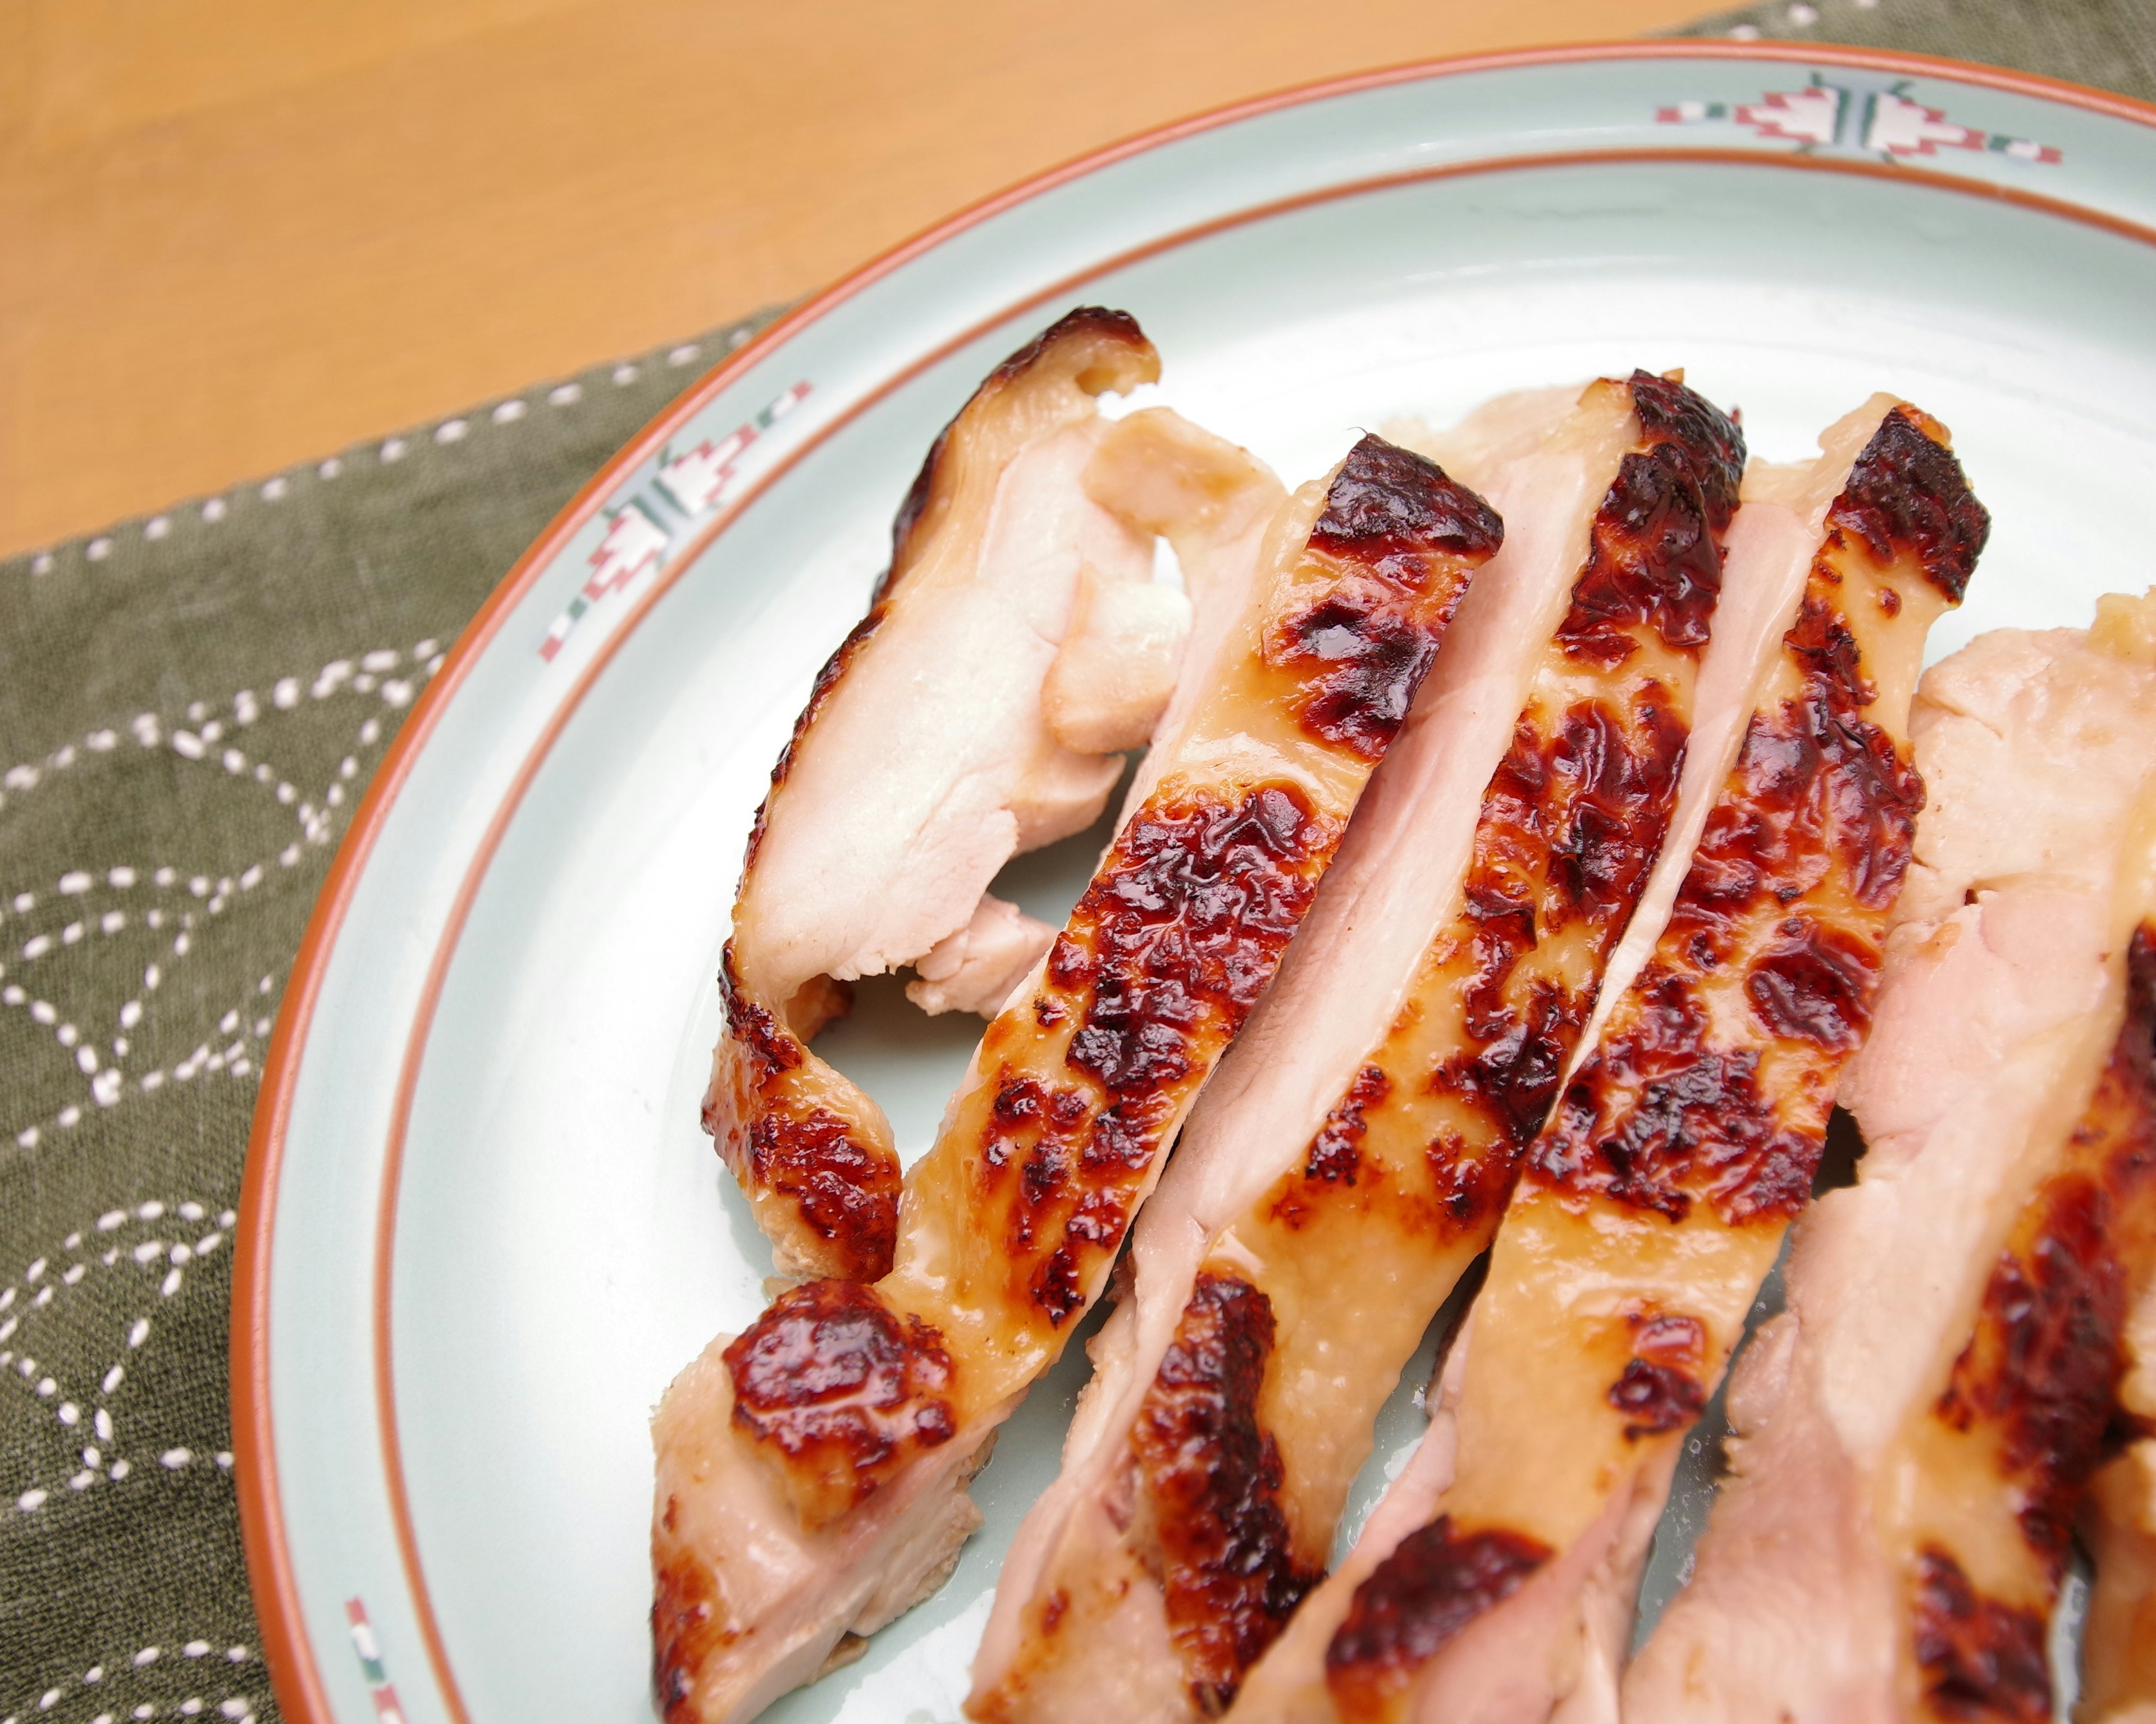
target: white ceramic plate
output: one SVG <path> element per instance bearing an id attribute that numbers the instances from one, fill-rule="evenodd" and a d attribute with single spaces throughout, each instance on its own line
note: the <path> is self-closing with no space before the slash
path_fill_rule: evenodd
<path id="1" fill-rule="evenodd" d="M 1596 48 L 1408 69 L 1260 102 L 1137 141 L 997 199 L 880 261 L 776 328 L 701 382 L 596 480 L 493 595 L 412 717 L 357 815 L 304 945 L 270 1056 L 244 1198 L 234 1337 L 234 1426 L 249 1556 L 279 1698 L 295 1723 L 648 1718 L 648 1408 L 708 1337 L 754 1315 L 769 1258 L 696 1121 L 717 1007 L 712 980 L 750 812 L 815 669 L 860 613 L 885 557 L 889 518 L 931 439 L 992 363 L 1074 303 L 1127 307 L 1165 356 L 1160 398 L 1255 449 L 1294 484 L 1336 460 L 1357 429 L 1407 413 L 1443 422 L 1496 390 L 1676 365 L 1717 403 L 1739 404 L 1755 452 L 1787 459 L 1876 388 L 1903 393 L 1946 421 L 1997 528 L 1965 608 L 1936 631 L 1937 652 L 1999 623 L 2085 623 L 2096 594 L 2150 581 L 2143 509 L 2156 480 L 2156 110 L 2004 73 L 1846 50 L 1687 44 Z M 1082 1362 L 1075 1348 L 1014 1422 L 978 1489 L 988 1521 L 946 1589 L 879 1638 L 865 1661 L 773 1709 L 775 1719 L 950 1721 L 1005 1540 L 1051 1470 Z M 876 986 L 829 1047 L 889 1106 L 905 1151 L 922 1150 L 978 1025 L 919 1018 Z M 1057 921 L 1089 868 L 1098 836 L 1018 863 L 1003 891 Z M 1420 1427 L 1404 1388 L 1389 1413 L 1358 1508 Z M 1690 1485 L 1667 1530 L 1701 1510 Z"/>

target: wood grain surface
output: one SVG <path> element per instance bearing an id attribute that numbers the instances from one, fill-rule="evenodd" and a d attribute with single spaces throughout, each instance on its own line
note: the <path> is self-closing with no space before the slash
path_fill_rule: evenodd
<path id="1" fill-rule="evenodd" d="M 1635 33 L 1703 13 L 1697 0 L 1093 0 L 1081 6 L 1022 0 L 0 0 L 0 554 L 54 541 L 805 294 L 964 203 L 1086 150 L 1206 107 L 1328 75 L 1447 54 Z"/>

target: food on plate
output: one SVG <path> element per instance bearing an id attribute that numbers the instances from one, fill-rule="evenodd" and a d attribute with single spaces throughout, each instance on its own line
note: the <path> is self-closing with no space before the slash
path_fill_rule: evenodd
<path id="1" fill-rule="evenodd" d="M 1262 463 L 1159 408 L 1110 421 L 1095 399 L 1158 377 L 1158 355 L 1127 314 L 1088 307 L 1072 312 L 995 369 L 937 441 L 896 517 L 891 563 L 868 613 L 824 666 L 778 765 L 750 839 L 720 981 L 726 1013 L 702 1114 L 786 1273 L 873 1279 L 888 1271 L 896 1230 L 901 1172 L 888 1123 L 875 1101 L 808 1049 L 818 1031 L 849 1006 L 848 981 L 916 965 L 908 995 L 926 1009 L 995 1013 L 1042 956 L 1055 931 L 987 891 L 1010 856 L 1086 829 L 1100 813 L 1122 769 L 1122 751 L 1144 744 L 1174 690 L 1193 600 L 1154 577 L 1156 534 L 1171 537 L 1200 606 L 1215 588 L 1232 598 L 1284 491 Z"/>
<path id="2" fill-rule="evenodd" d="M 1034 1506 L 1006 1559 L 967 1710 L 983 1721 L 1181 1720 L 1217 1715 L 1323 1569 L 1348 1485 L 1368 1450 L 1373 1419 L 1428 1324 L 1496 1226 L 1520 1152 L 1538 1128 L 1671 817 L 1744 454 L 1736 426 L 1680 381 L 1644 374 L 1491 403 L 1445 441 L 1445 464 L 1487 495 L 1507 522 L 1504 548 L 1477 576 L 1407 727 L 1379 769 L 1280 977 L 1206 1093 L 1132 1240 L 1132 1284 L 1091 1351 L 1096 1369 L 1052 1490 Z"/>
<path id="3" fill-rule="evenodd" d="M 658 1696 L 670 1720 L 713 1724 L 750 1716 L 941 1584 L 979 1515 L 963 1489 L 994 1433 L 1089 1309 L 1198 1090 L 1268 983 L 1334 854 L 1368 777 L 1399 730 L 1470 578 L 1502 541 L 1496 515 L 1428 459 L 1366 436 L 1327 480 L 1302 487 L 1272 518 L 1248 592 L 1189 662 L 1106 857 L 1046 957 L 988 1029 L 932 1151 L 907 1177 L 892 1273 L 874 1285 L 824 1279 L 787 1291 L 740 1337 L 721 1337 L 675 1380 L 656 1415 L 653 1625 Z"/>
<path id="4" fill-rule="evenodd" d="M 2051 1615 L 2071 1558 L 2075 1511 L 2103 1456 L 2108 1428 L 2121 1409 L 2132 1296 L 2156 1273 L 2156 898 L 2138 891 L 2133 914 L 2143 918 L 2125 939 L 2126 1004 L 2123 1021 L 2092 1096 L 2067 1137 L 2064 1155 L 2022 1205 L 1984 1288 L 1978 1311 L 1936 1402 L 1913 1413 L 1897 1444 L 1898 1500 L 1881 1519 L 1907 1617 L 1919 1717 L 2046 1716 L 2053 1685 L 2047 1653 Z M 2087 1710 L 2097 1716 L 2116 1709 L 2135 1640 L 2116 1603 L 2137 1588 L 2127 1549 L 2113 1548 L 2103 1628 L 2093 1636 L 2092 1662 L 2105 1672 Z M 2107 1529 L 2099 1500 L 2097 1538 Z"/>
<path id="5" fill-rule="evenodd" d="M 2076 1714 L 2081 1724 L 2147 1724 L 2156 1716 L 2156 1439 L 2142 1436 L 2102 1468 L 2090 1485 L 2082 1518 L 2082 1534 L 2097 1568 L 2085 1615 L 2082 1652 L 2082 1701 Z M 2128 1412 L 2144 1429 L 2156 1419 L 2156 1398 L 2148 1380 L 2148 1362 L 2156 1353 L 2149 1336 L 2148 1286 L 2140 1286 L 2132 1321 L 2132 1369 L 2124 1400 Z"/>
<path id="6" fill-rule="evenodd" d="M 1336 1619 L 1314 1693 L 1307 1639 L 1272 1673 L 1262 1663 L 1246 1686 L 1236 1716 L 1332 1716 L 1348 1720 L 1469 1717 L 1489 1721 L 1613 1716 L 1639 1576 L 1682 1440 L 1712 1391 L 1790 1218 L 1809 1198 L 1838 1075 L 1867 1025 L 1887 913 L 1902 883 L 1923 788 L 1907 761 L 1907 720 L 1930 623 L 1959 598 L 1989 526 L 1937 423 L 1909 406 L 1877 398 L 1830 429 L 1810 475 L 1777 475 L 1821 500 L 1802 596 L 1651 955 L 1607 1006 L 1522 1167 L 1494 1242 L 1485 1283 L 1452 1350 L 1439 1416 L 1451 1477 L 1415 1479 L 1422 1513 L 1326 1583 Z"/>
<path id="7" fill-rule="evenodd" d="M 1788 1310 L 1762 1329 L 1732 1378 L 1730 1461 L 1691 1578 L 1626 1677 L 1626 1715 L 1657 1720 L 2040 1719 L 2051 1716 L 2045 1634 L 2073 1502 L 2118 1390 L 2133 1416 L 2156 1410 L 2144 1374 L 2119 1375 L 2148 1346 L 2150 1001 L 2151 836 L 2156 836 L 2156 600 L 2106 599 L 2094 630 L 1998 631 L 1979 638 L 1926 675 L 1912 726 L 1932 800 L 1889 946 L 1874 1031 L 1842 1089 L 1867 1144 L 1856 1185 L 1826 1193 L 1798 1228 L 1786 1273 Z M 2150 1691 L 2148 1588 L 2145 1440 L 2111 1464 L 2091 1496 L 2098 1582 L 2088 1621 L 2087 1718 L 2123 1719 Z M 2138 1280 L 2144 1301 L 2129 1321 L 2128 1289 Z"/>

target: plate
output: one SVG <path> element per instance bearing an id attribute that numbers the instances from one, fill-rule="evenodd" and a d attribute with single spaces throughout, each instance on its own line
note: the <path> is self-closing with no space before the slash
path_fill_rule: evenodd
<path id="1" fill-rule="evenodd" d="M 781 323 L 697 384 L 588 486 L 494 593 L 413 714 L 362 805 L 306 935 L 268 1059 L 243 1200 L 234 1324 L 234 1445 L 249 1560 L 280 1702 L 303 1723 L 648 1718 L 648 1411 L 682 1363 L 760 1309 L 768 1255 L 696 1122 L 717 1008 L 712 981 L 750 813 L 816 668 L 860 612 L 886 555 L 889 518 L 932 437 L 993 362 L 1074 303 L 1132 310 L 1165 357 L 1158 398 L 1258 451 L 1292 484 L 1324 469 L 1362 428 L 1411 413 L 1442 423 L 1497 390 L 1677 365 L 1716 402 L 1740 406 L 1755 453 L 1789 459 L 1876 388 L 1901 393 L 1946 421 L 1997 529 L 1965 608 L 1934 632 L 1937 654 L 1991 626 L 2086 623 L 2096 594 L 2150 579 L 2136 499 L 2156 485 L 2156 110 L 2061 85 L 1948 63 L 1808 46 L 1637 43 L 1410 67 L 1265 100 L 1140 138 L 995 198 L 881 259 Z M 988 1519 L 947 1587 L 876 1639 L 865 1660 L 773 1709 L 774 1720 L 937 1724 L 953 1720 L 1004 1542 L 1051 1472 L 1083 1360 L 1075 1348 L 1014 1420 L 977 1491 Z M 978 1025 L 918 1018 L 880 983 L 828 1045 L 890 1108 L 904 1152 L 921 1152 Z M 1018 862 L 998 891 L 1058 921 L 1096 853 L 1097 834 Z M 1356 1501 L 1363 1509 L 1421 1426 L 1408 1383 L 1389 1411 Z M 1666 1521 L 1655 1583 L 1667 1586 L 1702 1506 L 1695 1481 Z"/>

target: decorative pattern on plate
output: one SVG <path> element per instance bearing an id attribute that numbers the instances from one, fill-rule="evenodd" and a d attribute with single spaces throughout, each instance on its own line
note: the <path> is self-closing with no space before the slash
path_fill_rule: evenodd
<path id="1" fill-rule="evenodd" d="M 684 454 L 675 454 L 670 444 L 661 448 L 649 485 L 616 492 L 618 499 L 607 511 L 608 530 L 586 560 L 593 572 L 562 613 L 552 620 L 537 649 L 540 657 L 551 664 L 583 617 L 598 603 L 660 565 L 682 529 L 699 523 L 717 506 L 747 449 L 810 393 L 812 386 L 805 380 L 795 383 L 716 444 L 707 439 Z M 670 516 L 681 522 L 681 530 L 668 526 Z"/>
<path id="2" fill-rule="evenodd" d="M 362 1598 L 355 1595 L 346 1600 L 345 1605 L 352 1640 L 376 1711 L 378 1724 L 405 1724 L 405 1715 L 393 1685 L 388 1680 L 385 1665 Z"/>
<path id="3" fill-rule="evenodd" d="M 1831 76 L 1814 70 L 1808 85 L 1797 90 L 1770 91 L 1752 104 L 1688 100 L 1656 109 L 1656 121 L 1671 126 L 1727 121 L 1752 129 L 1760 138 L 1794 142 L 1805 151 L 1897 161 L 1937 156 L 1943 148 L 1992 152 L 2038 164 L 2056 165 L 2064 161 L 2061 149 L 2034 140 L 1984 131 L 1949 120 L 1945 110 L 1912 100 L 1911 80 L 1885 80 L 1844 69 Z"/>

